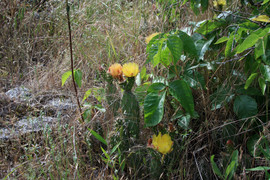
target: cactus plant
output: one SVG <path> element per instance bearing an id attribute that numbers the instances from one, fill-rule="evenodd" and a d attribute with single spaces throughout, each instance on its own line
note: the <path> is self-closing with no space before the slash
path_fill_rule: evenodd
<path id="1" fill-rule="evenodd" d="M 120 84 L 123 89 L 124 89 L 123 96 L 121 102 L 121 107 L 123 115 L 124 121 L 124 135 L 129 138 L 134 138 L 138 139 L 139 137 L 139 119 L 140 113 L 139 115 L 140 110 L 138 101 L 137 101 L 136 97 L 132 92 L 131 90 L 134 84 L 135 78 L 133 77 L 129 77 L 128 80 L 121 84 Z"/>

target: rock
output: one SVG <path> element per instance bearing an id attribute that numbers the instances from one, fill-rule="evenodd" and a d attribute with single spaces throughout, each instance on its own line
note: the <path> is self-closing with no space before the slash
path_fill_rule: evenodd
<path id="1" fill-rule="evenodd" d="M 7 139 L 21 135 L 32 132 L 36 132 L 44 129 L 46 126 L 50 126 L 50 127 L 58 123 L 58 118 L 48 117 L 44 116 L 44 117 L 39 116 L 41 117 L 36 117 L 26 118 L 26 117 L 20 120 L 13 124 L 13 126 L 9 128 L 1 128 L 0 131 L 0 139 Z"/>
<path id="2" fill-rule="evenodd" d="M 29 89 L 22 86 L 18 87 L 11 89 L 5 93 L 10 99 L 18 100 L 21 101 L 25 101 L 29 99 L 29 97 L 30 99 L 32 95 Z"/>

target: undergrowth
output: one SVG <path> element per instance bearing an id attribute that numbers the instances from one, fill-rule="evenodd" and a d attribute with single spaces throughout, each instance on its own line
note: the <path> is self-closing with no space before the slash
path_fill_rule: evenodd
<path id="1" fill-rule="evenodd" d="M 7 179 L 194 179 L 269 179 L 269 94 L 270 68 L 269 60 L 270 36 L 269 1 L 221 1 L 182 1 L 178 0 L 158 1 L 139 0 L 135 1 L 111 0 L 96 1 L 88 0 L 69 1 L 74 60 L 75 78 L 78 94 L 83 111 L 83 119 L 79 113 L 72 116 L 67 124 L 62 124 L 60 115 L 59 122 L 55 127 L 46 127 L 41 131 L 27 134 L 11 139 L 3 139 L 0 146 L 1 160 L 0 178 Z M 1 8 L 0 16 L 1 32 L 0 45 L 0 77 L 1 91 L 6 91 L 12 87 L 22 84 L 30 88 L 36 93 L 55 90 L 73 92 L 71 77 L 67 19 L 65 2 L 56 0 L 38 1 L 0 1 Z M 157 33 L 146 41 L 146 37 L 153 33 Z M 125 67 L 134 70 L 129 73 Z"/>

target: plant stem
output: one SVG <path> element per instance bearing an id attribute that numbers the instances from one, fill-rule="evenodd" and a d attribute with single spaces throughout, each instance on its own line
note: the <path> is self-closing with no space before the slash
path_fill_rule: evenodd
<path id="1" fill-rule="evenodd" d="M 68 0 L 66 0 L 66 4 L 67 18 L 68 23 L 69 37 L 70 53 L 71 66 L 72 78 L 74 88 L 77 101 L 77 103 L 79 110 L 81 118 L 80 122 L 82 123 L 84 122 L 84 118 L 83 117 L 81 108 L 80 103 L 78 96 L 78 93 L 77 88 L 75 83 L 74 72 L 73 57 L 72 44 L 71 28 L 70 21 L 70 15 L 69 17 L 70 8 L 68 4 Z"/>

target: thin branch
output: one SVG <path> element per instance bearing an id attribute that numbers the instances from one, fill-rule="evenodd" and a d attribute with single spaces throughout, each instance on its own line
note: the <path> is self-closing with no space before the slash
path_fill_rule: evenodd
<path id="1" fill-rule="evenodd" d="M 70 53 L 71 67 L 72 75 L 72 79 L 74 88 L 77 101 L 77 103 L 79 110 L 81 118 L 80 122 L 83 123 L 84 121 L 83 115 L 82 114 L 82 110 L 80 104 L 79 98 L 78 97 L 78 93 L 75 81 L 74 74 L 73 55 L 72 46 L 72 40 L 71 31 L 70 18 L 69 14 L 70 10 L 70 8 L 68 4 L 68 0 L 66 0 L 66 5 L 67 17 L 68 23 L 69 37 Z"/>

